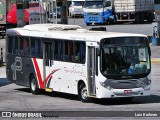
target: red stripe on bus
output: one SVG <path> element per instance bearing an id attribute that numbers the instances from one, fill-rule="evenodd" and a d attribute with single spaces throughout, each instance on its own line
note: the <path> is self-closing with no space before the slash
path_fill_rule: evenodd
<path id="1" fill-rule="evenodd" d="M 59 70 L 60 69 L 56 69 L 54 70 L 49 74 L 45 80 L 46 85 L 47 85 L 49 80 L 55 72 Z"/>
<path id="2" fill-rule="evenodd" d="M 51 78 L 52 74 L 49 74 L 45 80 L 45 83 L 48 84 L 48 80 Z"/>
<path id="3" fill-rule="evenodd" d="M 19 32 L 15 31 L 17 34 L 17 35 L 21 35 Z"/>
<path id="4" fill-rule="evenodd" d="M 36 58 L 33 58 L 33 60 L 35 67 L 38 79 L 39 85 L 40 85 L 40 89 L 44 89 L 44 81 L 43 83 L 40 71 Z"/>

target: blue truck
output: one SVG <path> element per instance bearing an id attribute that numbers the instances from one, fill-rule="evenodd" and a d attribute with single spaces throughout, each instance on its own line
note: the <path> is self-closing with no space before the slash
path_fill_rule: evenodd
<path id="1" fill-rule="evenodd" d="M 93 24 L 91 25 L 96 24 L 109 24 L 114 23 L 115 19 L 113 10 L 112 9 L 112 0 L 85 0 L 84 9 L 84 22 L 85 22 L 87 26 Z"/>

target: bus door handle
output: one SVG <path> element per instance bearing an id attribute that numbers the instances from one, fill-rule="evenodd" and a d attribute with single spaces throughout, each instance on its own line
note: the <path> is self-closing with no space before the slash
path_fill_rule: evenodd
<path id="1" fill-rule="evenodd" d="M 62 78 L 57 78 L 60 79 Z"/>

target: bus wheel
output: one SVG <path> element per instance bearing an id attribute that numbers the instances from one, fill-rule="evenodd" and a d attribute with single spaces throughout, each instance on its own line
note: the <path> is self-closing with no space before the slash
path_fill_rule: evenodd
<path id="1" fill-rule="evenodd" d="M 79 91 L 78 96 L 79 94 L 79 99 L 83 102 L 89 102 L 90 100 L 90 99 L 87 94 L 89 93 L 87 93 L 87 89 L 85 85 L 86 84 L 81 84 L 79 87 Z"/>
<path id="2" fill-rule="evenodd" d="M 38 95 L 39 91 L 37 80 L 35 76 L 36 75 L 32 75 L 30 79 L 30 87 L 31 93 L 36 95 L 37 93 Z"/>

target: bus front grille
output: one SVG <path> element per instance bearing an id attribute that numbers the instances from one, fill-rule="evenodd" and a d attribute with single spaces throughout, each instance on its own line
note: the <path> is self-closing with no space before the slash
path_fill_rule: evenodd
<path id="1" fill-rule="evenodd" d="M 134 92 L 128 93 L 124 93 L 112 92 L 117 96 L 133 96 L 141 94 L 139 93 L 141 92 Z"/>

